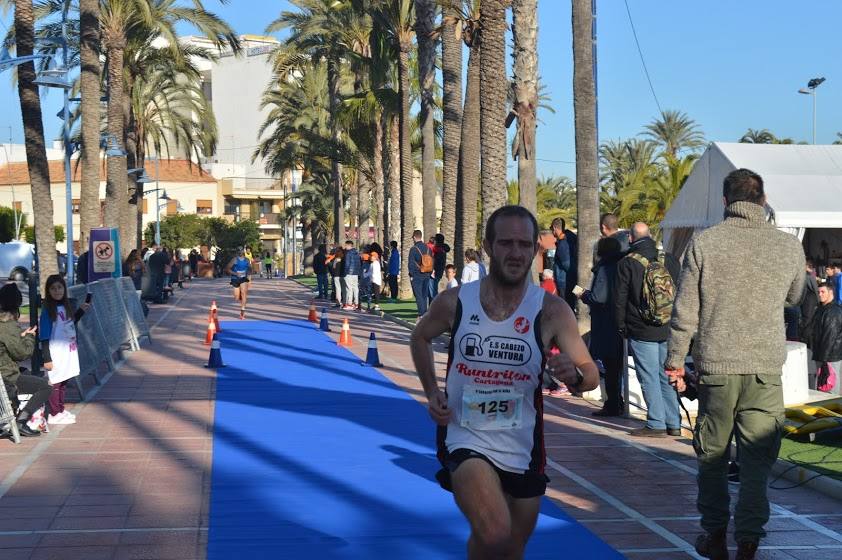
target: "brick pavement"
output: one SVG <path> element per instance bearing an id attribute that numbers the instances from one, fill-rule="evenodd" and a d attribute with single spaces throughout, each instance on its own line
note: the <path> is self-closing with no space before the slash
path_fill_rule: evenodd
<path id="1" fill-rule="evenodd" d="M 0 441 L 0 559 L 204 559 L 206 548 L 215 385 L 215 373 L 204 368 L 208 351 L 202 342 L 210 299 L 219 301 L 222 321 L 235 319 L 236 310 L 224 281 L 197 281 L 178 294 L 175 305 L 155 306 L 149 316 L 154 343 L 130 355 L 88 403 L 73 405 L 79 421 L 18 445 Z M 634 421 L 598 421 L 589 416 L 594 407 L 578 399 L 546 399 L 545 404 L 550 484 L 547 496 L 630 559 L 694 559 L 690 545 L 697 532 L 698 518 L 695 509 L 695 463 L 688 439 L 635 442 L 624 435 Z M 769 491 L 774 504 L 768 536 L 758 558 L 828 560 L 842 557 L 842 503 L 806 489 Z M 416 398 L 424 398 L 407 353 L 408 330 L 367 314 L 331 312 L 335 327 L 341 317 L 350 317 L 355 341 L 352 351 L 364 358 L 369 331 L 377 334 L 383 374 Z M 287 280 L 255 280 L 247 320 L 305 319 L 310 291 Z M 436 356 L 440 371 L 444 372 L 445 346 L 438 343 Z"/>

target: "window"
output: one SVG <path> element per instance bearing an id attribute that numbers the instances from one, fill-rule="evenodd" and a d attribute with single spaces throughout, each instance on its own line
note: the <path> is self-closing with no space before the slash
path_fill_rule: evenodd
<path id="1" fill-rule="evenodd" d="M 212 200 L 196 200 L 196 213 L 200 215 L 210 215 L 213 213 L 213 209 Z"/>
<path id="2" fill-rule="evenodd" d="M 146 198 L 144 198 L 142 202 L 142 214 L 147 214 L 148 212 L 148 202 Z"/>
<path id="3" fill-rule="evenodd" d="M 72 199 L 72 213 L 75 214 L 79 214 L 80 212 L 80 199 L 76 198 Z"/>
<path id="4" fill-rule="evenodd" d="M 174 199 L 170 199 L 167 203 L 167 215 L 174 215 L 178 213 L 178 201 Z"/>

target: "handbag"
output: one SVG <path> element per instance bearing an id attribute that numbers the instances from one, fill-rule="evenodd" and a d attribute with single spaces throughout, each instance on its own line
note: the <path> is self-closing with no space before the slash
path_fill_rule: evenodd
<path id="1" fill-rule="evenodd" d="M 816 385 L 817 390 L 824 392 L 831 392 L 836 385 L 837 377 L 837 373 L 830 362 L 825 362 L 820 368 L 817 374 Z"/>

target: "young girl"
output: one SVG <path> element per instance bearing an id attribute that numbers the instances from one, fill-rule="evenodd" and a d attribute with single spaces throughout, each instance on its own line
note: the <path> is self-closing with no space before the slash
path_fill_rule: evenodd
<path id="1" fill-rule="evenodd" d="M 251 259 L 247 257 L 247 252 L 240 248 L 237 257 L 231 260 L 228 266 L 228 270 L 231 276 L 230 284 L 233 286 L 234 298 L 240 302 L 240 319 L 244 319 L 248 293 L 249 277 L 249 273 L 251 269 Z"/>
<path id="2" fill-rule="evenodd" d="M 75 416 L 65 409 L 65 389 L 68 380 L 79 375 L 80 371 L 76 331 L 75 325 L 90 307 L 89 303 L 83 303 L 75 313 L 67 296 L 66 284 L 62 276 L 56 274 L 48 277 L 46 284 L 46 293 L 40 318 L 39 338 L 45 367 L 48 371 L 49 382 L 53 387 L 48 403 L 50 414 L 47 420 L 49 424 L 75 424 Z"/>
<path id="3" fill-rule="evenodd" d="M 382 268 L 379 254 L 376 250 L 372 250 L 370 254 L 370 265 L 367 271 L 367 275 L 369 276 L 371 285 L 369 290 L 368 303 L 368 310 L 371 310 L 371 305 L 372 297 L 374 300 L 374 311 L 380 311 L 379 305 L 383 279 L 382 274 Z"/>

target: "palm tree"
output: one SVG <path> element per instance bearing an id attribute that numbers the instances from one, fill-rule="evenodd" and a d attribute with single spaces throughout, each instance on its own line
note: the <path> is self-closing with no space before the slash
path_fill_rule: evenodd
<path id="1" fill-rule="evenodd" d="M 448 242 L 455 242 L 456 228 L 456 205 L 462 113 L 462 48 L 461 33 L 462 29 L 459 5 L 463 0 L 448 0 L 443 6 L 442 24 L 439 29 L 442 45 L 443 114 L 442 204 L 441 230 Z M 453 252 L 449 258 L 454 258 Z"/>
<path id="2" fill-rule="evenodd" d="M 511 114 L 517 117 L 517 131 L 513 155 L 518 163 L 519 204 L 530 210 L 533 214 L 537 213 L 536 187 L 537 181 L 535 155 L 535 142 L 536 112 L 538 104 L 538 50 L 537 45 L 538 27 L 537 14 L 538 0 L 513 0 L 513 25 L 512 29 L 514 49 L 514 106 Z"/>
<path id="3" fill-rule="evenodd" d="M 578 249 L 578 281 L 580 285 L 589 285 L 591 278 L 591 259 L 586 257 L 592 254 L 592 248 L 598 239 L 599 200 L 598 147 L 596 123 L 596 92 L 595 87 L 593 31 L 594 19 L 591 0 L 573 0 L 572 11 L 574 74 L 573 80 L 575 125 Z M 586 306 L 580 306 L 579 321 L 581 329 L 590 322 Z"/>
<path id="4" fill-rule="evenodd" d="M 435 69 L 437 54 L 437 39 L 433 34 L 434 20 L 437 8 L 434 0 L 415 0 L 415 27 L 418 49 L 419 82 L 421 97 L 421 105 L 422 165 L 421 169 L 423 210 L 423 229 L 428 237 L 437 232 L 436 200 L 437 196 L 436 163 L 436 145 L 434 115 L 434 101 Z"/>
<path id="5" fill-rule="evenodd" d="M 80 233 L 79 231 L 80 253 L 86 250 L 91 227 L 100 226 L 100 145 L 101 106 L 100 27 L 99 18 L 100 0 L 79 0 L 80 20 L 80 51 L 81 67 L 80 78 L 81 102 L 80 106 L 82 143 L 81 154 Z"/>
<path id="6" fill-rule="evenodd" d="M 341 93 L 339 86 L 343 51 L 341 39 L 342 24 L 339 20 L 340 12 L 349 8 L 349 4 L 336 0 L 290 0 L 299 11 L 295 12 L 284 12 L 267 27 L 267 34 L 289 29 L 290 35 L 285 42 L 284 48 L 278 49 L 273 56 L 274 72 L 278 79 L 286 79 L 295 69 L 307 60 L 323 60 L 327 62 L 329 102 L 332 135 L 331 139 L 337 145 L 340 140 L 340 131 L 336 121 Z M 335 243 L 340 243 L 344 236 L 344 205 L 340 165 L 336 156 L 331 163 L 331 176 L 334 212 L 333 239 Z"/>
<path id="7" fill-rule="evenodd" d="M 393 49 L 398 54 L 398 89 L 400 96 L 399 129 L 400 180 L 401 188 L 401 255 L 407 255 L 412 244 L 412 234 L 415 224 L 413 202 L 413 172 L 410 136 L 409 67 L 409 54 L 412 47 L 414 31 L 413 0 L 385 0 L 375 12 L 374 17 L 381 31 L 390 41 Z M 401 265 L 400 297 L 407 298 L 412 294 L 408 271 L 408 258 L 402 258 Z"/>
<path id="8" fill-rule="evenodd" d="M 668 155 L 674 158 L 681 151 L 685 149 L 693 150 L 705 144 L 704 135 L 697 125 L 691 118 L 681 111 L 667 110 L 661 112 L 660 118 L 645 126 L 646 131 L 644 135 L 660 144 Z"/>
<path id="9" fill-rule="evenodd" d="M 507 89 L 505 51 L 506 9 L 510 0 L 482 0 L 480 7 L 480 18 L 482 53 L 480 64 L 480 124 L 481 178 L 483 226 L 492 212 L 506 203 L 506 134 L 505 125 Z"/>
<path id="10" fill-rule="evenodd" d="M 45 285 L 47 276 L 58 272 L 58 261 L 54 258 L 56 241 L 53 220 L 53 205 L 51 197 L 49 167 L 46 152 L 38 85 L 34 83 L 36 77 L 34 63 L 28 62 L 17 67 L 18 91 L 24 130 L 25 146 L 28 170 L 30 179 L 36 239 L 36 249 L 40 255 L 38 261 L 41 286 Z M 14 24 L 16 53 L 20 57 L 33 55 L 35 43 L 34 16 L 32 0 L 15 0 Z"/>
<path id="11" fill-rule="evenodd" d="M 459 270 L 464 266 L 464 251 L 469 248 L 476 248 L 478 221 L 478 205 L 480 185 L 479 179 L 480 175 L 480 77 L 481 43 L 479 36 L 479 0 L 473 0 L 467 7 L 471 9 L 462 13 L 463 39 L 469 49 L 469 53 L 466 77 L 465 99 L 462 115 L 458 185 L 456 197 L 456 234 L 454 240 L 454 262 Z"/>
<path id="12" fill-rule="evenodd" d="M 740 138 L 739 143 L 770 144 L 776 143 L 777 137 L 767 129 L 753 129 L 749 128 L 747 132 Z"/>
<path id="13" fill-rule="evenodd" d="M 693 168 L 698 156 L 694 154 L 690 154 L 682 158 L 675 158 L 667 154 L 663 158 L 663 164 L 658 169 L 657 173 L 650 175 L 647 180 L 627 188 L 622 191 L 619 198 L 621 203 L 620 213 L 627 218 L 627 222 L 640 221 L 650 224 L 656 235 L 660 232 L 658 225 L 664 218 L 666 212 L 676 197 Z"/>

